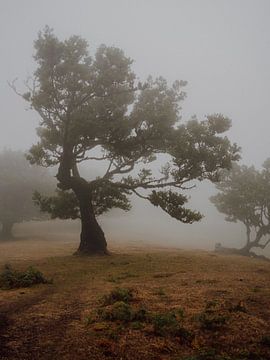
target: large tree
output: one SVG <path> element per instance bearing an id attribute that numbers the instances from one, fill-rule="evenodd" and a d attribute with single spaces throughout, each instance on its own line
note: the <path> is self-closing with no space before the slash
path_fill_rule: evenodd
<path id="1" fill-rule="evenodd" d="M 171 86 L 161 77 L 154 79 L 150 77 L 143 84 L 138 81 L 131 69 L 132 61 L 118 48 L 101 45 L 97 50 L 94 57 L 89 57 L 87 41 L 77 36 L 73 36 L 61 42 L 48 27 L 35 40 L 35 58 L 37 64 L 32 87 L 28 82 L 29 91 L 23 96 L 40 115 L 40 125 L 38 129 L 39 142 L 31 148 L 29 158 L 32 163 L 48 166 L 58 166 L 57 180 L 62 201 L 67 201 L 61 191 L 68 192 L 69 205 L 73 200 L 77 203 L 77 213 L 81 220 L 81 239 L 78 253 L 107 253 L 107 245 L 104 234 L 96 219 L 95 209 L 100 205 L 99 200 L 103 199 L 104 209 L 116 205 L 127 209 L 130 205 L 128 195 L 135 194 L 148 200 L 155 206 L 159 206 L 171 216 L 185 223 L 191 223 L 201 219 L 201 214 L 186 208 L 187 196 L 182 193 L 190 184 L 192 180 L 215 179 L 220 168 L 230 168 L 232 160 L 238 159 L 238 147 L 221 134 L 230 128 L 230 120 L 220 115 L 212 115 L 200 122 L 195 118 L 185 123 L 180 122 L 180 103 L 186 95 L 182 90 L 185 83 L 181 81 L 175 81 Z M 78 164 L 85 162 L 103 161 L 105 170 L 104 175 L 97 177 L 93 172 L 91 182 L 81 176 Z M 54 201 L 49 201 L 46 206 L 50 208 Z M 75 216 L 76 212 L 67 214 Z"/>
<path id="2" fill-rule="evenodd" d="M 240 166 L 235 163 L 231 171 L 224 171 L 221 181 L 217 184 L 217 188 L 220 192 L 211 198 L 211 200 L 219 211 L 226 215 L 226 220 L 230 222 L 239 222 L 243 223 L 246 229 L 246 240 L 245 245 L 240 249 L 234 251 L 244 255 L 250 255 L 251 249 L 256 248 L 264 249 L 270 242 L 270 159 L 264 163 L 261 171 L 257 170 L 254 167 Z"/>
<path id="3" fill-rule="evenodd" d="M 0 223 L 1 225 L 0 238 L 4 240 L 10 239 L 13 237 L 12 230 L 14 224 L 26 221 L 44 219 L 44 215 L 34 203 L 32 198 L 34 191 L 47 192 L 53 188 L 51 177 L 47 176 L 45 173 L 45 169 L 35 166 L 31 166 L 21 151 L 4 150 L 0 154 Z"/>

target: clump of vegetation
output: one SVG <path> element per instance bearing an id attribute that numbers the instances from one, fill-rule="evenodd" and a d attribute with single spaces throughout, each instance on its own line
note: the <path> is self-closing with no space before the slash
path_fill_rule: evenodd
<path id="1" fill-rule="evenodd" d="M 239 303 L 238 301 L 238 304 L 230 309 L 232 311 L 238 312 L 242 312 L 247 313 L 247 309 L 244 303 L 242 302 L 244 301 L 240 301 Z"/>
<path id="2" fill-rule="evenodd" d="M 153 324 L 154 334 L 161 336 L 179 336 L 187 340 L 192 339 L 192 334 L 181 325 L 184 317 L 184 311 L 181 309 L 177 309 L 164 313 L 152 313 L 143 307 L 137 308 L 132 307 L 130 303 L 133 298 L 134 290 L 126 288 L 115 288 L 107 295 L 103 297 L 102 305 L 97 314 L 98 321 L 102 321 L 121 322 L 126 324 L 129 323 L 132 329 L 137 330 L 143 329 L 145 323 Z M 87 323 L 91 324 L 93 318 Z"/>
<path id="3" fill-rule="evenodd" d="M 107 281 L 114 283 L 118 283 L 125 279 L 137 277 L 139 275 L 136 275 L 132 273 L 128 272 L 123 272 L 125 273 L 122 273 L 118 275 L 109 275 L 107 279 Z"/>
<path id="4" fill-rule="evenodd" d="M 206 305 L 205 309 L 198 317 L 199 322 L 202 329 L 211 330 L 216 330 L 220 328 L 226 324 L 227 318 L 225 315 L 219 313 L 217 307 L 217 303 L 213 301 L 209 301 Z"/>
<path id="5" fill-rule="evenodd" d="M 266 335 L 264 336 L 263 336 L 261 340 L 261 344 L 266 346 L 270 347 L 270 335 Z"/>
<path id="6" fill-rule="evenodd" d="M 106 305 L 111 305 L 117 302 L 121 302 L 128 303 L 133 299 L 134 295 L 134 290 L 130 288 L 115 288 L 107 295 L 105 295 L 102 299 L 102 301 L 103 305 L 108 306 Z"/>
<path id="7" fill-rule="evenodd" d="M 150 316 L 149 312 L 143 307 L 140 308 L 134 311 L 133 316 L 133 321 L 140 322 L 147 322 L 149 320 Z"/>
<path id="8" fill-rule="evenodd" d="M 99 314 L 102 318 L 103 320 L 114 321 L 118 321 L 129 322 L 133 320 L 134 314 L 132 309 L 131 306 L 123 301 L 116 301 L 110 308 L 106 309 L 102 309 Z"/>
<path id="9" fill-rule="evenodd" d="M 9 264 L 5 265 L 4 269 L 0 275 L 0 288 L 3 289 L 12 289 L 17 288 L 30 287 L 36 284 L 45 284 L 50 282 L 52 281 L 48 281 L 40 271 L 32 267 L 30 267 L 25 271 L 20 271 L 14 270 Z"/>
<path id="10" fill-rule="evenodd" d="M 163 288 L 159 288 L 154 291 L 154 295 L 159 295 L 157 296 L 165 297 L 166 295 L 165 290 Z"/>
<path id="11" fill-rule="evenodd" d="M 153 314 L 151 320 L 153 324 L 155 334 L 159 335 L 160 336 L 179 336 L 187 340 L 189 340 L 193 337 L 191 333 L 186 329 L 185 329 L 182 324 L 183 316 L 183 312 L 181 308 L 181 311 L 170 311 L 165 313 L 159 314 Z"/>
<path id="12" fill-rule="evenodd" d="M 145 308 L 134 309 L 127 303 L 123 301 L 118 301 L 113 304 L 114 305 L 108 306 L 104 308 L 99 309 L 98 313 L 99 317 L 103 320 L 110 321 L 112 321 L 133 322 L 139 323 L 148 321 L 149 315 Z"/>

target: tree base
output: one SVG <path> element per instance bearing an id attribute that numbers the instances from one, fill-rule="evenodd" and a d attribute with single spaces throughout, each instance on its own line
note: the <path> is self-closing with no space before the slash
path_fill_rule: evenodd
<path id="1" fill-rule="evenodd" d="M 86 251 L 82 251 L 79 249 L 72 254 L 75 256 L 85 257 L 94 256 L 110 256 L 111 254 L 112 253 L 107 250 L 102 250 L 96 251 L 90 250 Z"/>
<path id="2" fill-rule="evenodd" d="M 253 258 L 261 259 L 266 261 L 270 261 L 270 259 L 269 258 L 262 255 L 258 255 L 255 253 L 245 248 L 239 249 L 234 248 L 230 248 L 224 247 L 219 244 L 216 244 L 215 248 L 215 252 L 225 255 L 238 255 Z"/>

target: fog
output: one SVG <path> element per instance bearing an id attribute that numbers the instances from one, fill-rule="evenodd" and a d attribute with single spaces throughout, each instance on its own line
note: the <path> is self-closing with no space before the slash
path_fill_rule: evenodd
<path id="1" fill-rule="evenodd" d="M 260 167 L 264 160 L 270 156 L 269 146 L 270 40 L 270 2 L 266 0 L 167 0 L 135 0 L 81 0 L 73 1 L 1 0 L 0 5 L 0 38 L 1 50 L 0 83 L 0 148 L 22 149 L 27 150 L 36 140 L 35 128 L 38 123 L 38 114 L 26 109 L 26 103 L 14 93 L 6 82 L 17 78 L 20 85 L 34 70 L 33 43 L 38 33 L 46 24 L 55 29 L 55 34 L 62 39 L 74 34 L 80 35 L 89 42 L 91 55 L 101 43 L 122 48 L 127 56 L 134 59 L 133 70 L 142 81 L 150 74 L 154 76 L 161 75 L 170 81 L 177 79 L 188 80 L 187 97 L 183 104 L 182 116 L 184 121 L 196 114 L 199 120 L 210 113 L 222 113 L 232 119 L 232 126 L 228 137 L 242 147 L 242 163 Z M 205 216 L 201 222 L 193 225 L 185 225 L 171 218 L 160 210 L 139 199 L 134 199 L 132 210 L 128 214 L 117 210 L 99 218 L 108 239 L 115 239 L 154 242 L 180 247 L 213 248 L 215 243 L 220 241 L 227 246 L 240 246 L 244 241 L 244 228 L 240 225 L 226 223 L 208 199 L 215 191 L 214 185 L 207 183 L 198 184 L 196 189 L 191 191 L 191 207 L 200 210 Z M 39 225 L 46 233 L 46 227 Z M 69 224 L 67 229 L 72 230 Z"/>

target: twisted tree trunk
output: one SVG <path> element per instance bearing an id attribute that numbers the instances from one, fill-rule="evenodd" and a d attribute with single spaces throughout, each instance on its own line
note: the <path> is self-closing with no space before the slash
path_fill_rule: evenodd
<path id="1" fill-rule="evenodd" d="M 88 255 L 97 254 L 108 254 L 107 247 L 107 243 L 105 238 L 104 233 L 101 228 L 96 219 L 93 208 L 91 200 L 91 194 L 88 187 L 83 185 L 87 185 L 82 183 L 79 185 L 77 184 L 73 189 L 78 199 L 80 207 L 81 223 L 81 227 L 80 244 L 76 254 Z"/>
<path id="2" fill-rule="evenodd" d="M 259 257 L 264 258 L 266 257 L 256 255 L 256 253 L 252 252 L 251 251 L 252 248 L 259 248 L 263 249 L 270 243 L 270 239 L 268 239 L 265 243 L 261 243 L 262 237 L 268 234 L 269 234 L 270 229 L 269 225 L 261 227 L 257 232 L 254 240 L 252 241 L 250 238 L 251 232 L 250 227 L 246 224 L 247 230 L 246 232 L 247 236 L 247 241 L 245 246 L 239 249 L 222 247 L 218 242 L 215 247 L 215 251 L 220 253 L 227 254 L 233 254 L 251 257 Z"/>
<path id="3" fill-rule="evenodd" d="M 88 182 L 80 176 L 79 172 L 73 159 L 72 148 L 67 145 L 64 148 L 64 152 L 60 164 L 57 176 L 59 182 L 58 187 L 64 190 L 72 189 L 78 200 L 80 208 L 81 230 L 79 247 L 75 254 L 79 255 L 108 254 L 107 247 L 107 243 L 103 232 L 96 219 L 92 203 L 91 188 Z"/>

